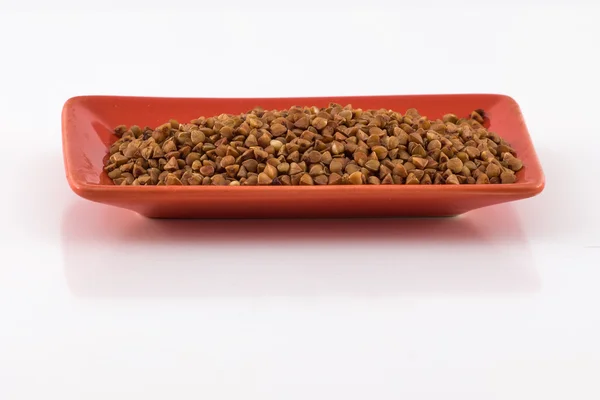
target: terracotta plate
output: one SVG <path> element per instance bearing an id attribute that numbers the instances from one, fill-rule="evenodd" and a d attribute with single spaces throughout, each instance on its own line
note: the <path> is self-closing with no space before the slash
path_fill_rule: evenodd
<path id="1" fill-rule="evenodd" d="M 511 97 L 489 94 L 426 95 L 296 98 L 160 98 L 143 97 L 87 96 L 71 98 L 65 103 L 62 114 L 62 133 L 64 158 L 67 179 L 74 192 L 86 199 L 132 210 L 148 217 L 175 218 L 268 218 L 426 216 L 454 216 L 477 208 L 532 197 L 544 189 L 544 176 L 518 104 Z M 415 107 L 421 114 L 435 120 L 447 112 L 466 117 L 474 109 L 483 108 L 489 118 L 489 129 L 496 132 L 510 143 L 524 163 L 524 168 L 517 173 L 518 180 L 516 184 L 464 185 L 433 185 L 285 186 L 115 186 L 103 171 L 103 161 L 112 142 L 118 139 L 112 133 L 112 129 L 119 124 L 147 126 L 156 126 L 172 118 L 185 122 L 200 116 L 245 112 L 259 105 L 266 109 L 284 109 L 293 105 L 326 107 L 331 102 L 366 109 L 386 108 L 404 113 L 408 108 Z"/>

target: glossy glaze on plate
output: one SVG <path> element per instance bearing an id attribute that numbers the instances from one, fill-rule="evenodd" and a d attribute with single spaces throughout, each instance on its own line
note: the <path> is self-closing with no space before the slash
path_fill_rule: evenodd
<path id="1" fill-rule="evenodd" d="M 168 218 L 273 218 L 427 216 L 453 216 L 478 208 L 531 197 L 541 192 L 544 186 L 544 176 L 518 104 L 511 97 L 489 94 L 468 94 L 464 95 L 426 95 L 296 98 L 233 98 L 229 99 L 125 97 L 115 96 L 82 96 L 69 99 L 64 106 L 62 116 L 63 149 L 67 180 L 75 193 L 89 200 L 129 209 L 149 217 Z M 524 168 L 517 173 L 518 183 L 489 185 L 392 185 L 292 186 L 115 186 L 103 170 L 103 162 L 110 146 L 117 138 L 111 131 L 119 124 L 147 126 L 157 126 L 172 118 L 185 122 L 200 116 L 210 116 L 225 113 L 243 113 L 259 105 L 266 109 L 284 109 L 296 105 L 325 107 L 331 102 L 366 109 L 386 108 L 403 113 L 412 106 L 431 119 L 441 118 L 442 114 L 453 113 L 463 118 L 475 109 L 484 109 L 489 120 L 489 130 L 496 132 L 510 143 L 524 164 Z"/>

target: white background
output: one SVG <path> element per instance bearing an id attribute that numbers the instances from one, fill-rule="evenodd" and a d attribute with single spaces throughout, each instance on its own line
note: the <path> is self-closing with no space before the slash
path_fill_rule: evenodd
<path id="1" fill-rule="evenodd" d="M 94 5 L 71 1 L 0 3 L 0 177 L 0 399 L 363 399 L 600 399 L 600 307 L 599 84 L 600 13 L 597 1 L 419 2 L 308 2 L 241 4 L 229 0 L 208 5 L 168 1 L 112 2 Z M 150 221 L 126 211 L 84 201 L 68 190 L 62 163 L 60 113 L 64 101 L 75 95 L 94 94 L 176 96 L 292 96 L 454 93 L 485 92 L 510 94 L 520 103 L 548 180 L 545 192 L 532 199 L 479 210 L 453 220 L 306 221 Z"/>

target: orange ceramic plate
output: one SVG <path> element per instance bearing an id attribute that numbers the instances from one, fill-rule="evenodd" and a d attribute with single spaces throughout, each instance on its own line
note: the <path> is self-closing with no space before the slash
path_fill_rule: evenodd
<path id="1" fill-rule="evenodd" d="M 481 207 L 532 197 L 544 189 L 544 176 L 518 104 L 511 97 L 489 94 L 470 94 L 466 95 L 420 95 L 352 97 L 284 98 L 165 98 L 98 96 L 86 96 L 71 98 L 65 103 L 62 115 L 63 150 L 67 179 L 74 192 L 86 199 L 132 210 L 148 217 L 179 218 L 268 218 L 426 216 L 453 216 Z M 387 108 L 403 113 L 412 106 L 431 119 L 438 118 L 447 113 L 466 116 L 474 109 L 484 109 L 489 119 L 489 129 L 496 132 L 510 143 L 524 163 L 524 168 L 517 173 L 518 180 L 516 184 L 464 185 L 409 185 L 309 186 L 115 186 L 103 170 L 103 161 L 112 142 L 118 139 L 112 133 L 112 129 L 119 124 L 147 126 L 156 126 L 172 118 L 184 122 L 202 116 L 245 112 L 259 105 L 266 109 L 284 109 L 293 105 L 326 107 L 330 102 L 366 109 Z"/>

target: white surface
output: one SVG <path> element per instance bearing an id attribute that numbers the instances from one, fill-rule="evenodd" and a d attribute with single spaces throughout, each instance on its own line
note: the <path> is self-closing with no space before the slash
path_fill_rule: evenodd
<path id="1" fill-rule="evenodd" d="M 224 2 L 208 8 L 156 1 L 134 14 L 137 5 L 87 6 L 67 2 L 12 4 L 0 2 L 0 131 L 2 138 L 2 185 L 0 203 L 0 399 L 325 399 L 600 399 L 600 295 L 599 126 L 598 119 L 600 16 L 598 2 L 523 1 L 496 6 L 481 3 L 374 5 L 360 10 L 355 4 L 285 3 L 272 12 L 262 2 L 258 11 Z M 194 96 L 282 96 L 429 93 L 494 92 L 510 94 L 520 103 L 547 176 L 547 190 L 533 199 L 477 211 L 455 220 L 309 221 L 293 222 L 296 233 L 287 233 L 285 222 L 157 222 L 80 199 L 71 193 L 64 178 L 60 137 L 60 110 L 66 98 L 83 94 Z M 325 233 L 311 236 L 312 227 Z"/>

